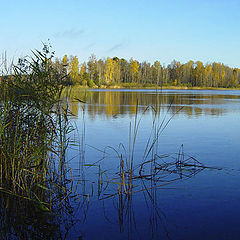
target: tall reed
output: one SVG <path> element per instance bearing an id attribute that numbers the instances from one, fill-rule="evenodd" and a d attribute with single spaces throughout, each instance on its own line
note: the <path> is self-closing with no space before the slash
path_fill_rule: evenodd
<path id="1" fill-rule="evenodd" d="M 55 52 L 51 52 L 49 47 L 45 43 L 42 51 L 36 50 L 32 52 L 32 57 L 28 57 L 19 60 L 18 64 L 12 67 L 13 74 L 4 76 L 4 81 L 0 82 L 1 87 L 0 100 L 0 192 L 33 201 L 46 210 L 51 208 L 54 198 L 56 192 L 61 194 L 63 200 L 68 193 L 64 184 L 66 176 L 69 172 L 65 165 L 65 154 L 68 143 L 67 134 L 71 129 L 68 119 L 69 112 L 67 107 L 63 108 L 61 102 L 61 94 L 63 86 L 59 83 L 62 77 L 57 74 L 52 66 L 52 59 Z"/>

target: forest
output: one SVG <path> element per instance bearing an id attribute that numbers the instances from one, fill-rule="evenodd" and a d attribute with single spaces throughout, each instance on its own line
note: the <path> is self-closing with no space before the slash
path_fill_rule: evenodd
<path id="1" fill-rule="evenodd" d="M 95 55 L 91 55 L 87 62 L 79 63 L 77 56 L 69 56 L 65 55 L 62 59 L 56 58 L 52 63 L 56 73 L 62 76 L 66 76 L 64 84 L 69 85 L 80 85 L 92 87 L 101 87 L 115 85 L 128 87 L 129 86 L 137 86 L 139 85 L 144 87 L 157 86 L 169 86 L 202 87 L 225 88 L 235 88 L 240 86 L 240 68 L 232 68 L 222 63 L 213 62 L 205 64 L 200 61 L 195 62 L 191 60 L 186 63 L 181 63 L 178 61 L 174 60 L 167 66 L 163 65 L 158 61 L 156 61 L 152 64 L 146 61 L 140 62 L 131 58 L 129 61 L 125 59 L 116 57 L 104 59 L 97 59 Z"/>
<path id="2" fill-rule="evenodd" d="M 140 62 L 132 58 L 128 60 L 116 57 L 104 59 L 98 59 L 94 54 L 89 57 L 87 62 L 80 63 L 77 56 L 68 56 L 66 55 L 62 58 L 55 58 L 50 60 L 51 69 L 53 76 L 58 76 L 59 84 L 67 86 L 70 85 L 79 85 L 94 88 L 100 87 L 101 88 L 113 86 L 127 87 L 183 87 L 192 88 L 196 87 L 203 88 L 240 88 L 240 68 L 232 68 L 222 63 L 213 62 L 204 64 L 203 62 L 199 61 L 195 62 L 191 60 L 186 63 L 182 63 L 178 61 L 174 60 L 168 65 L 161 65 L 160 61 L 157 60 L 152 64 L 146 61 Z M 1 70 L 0 81 L 11 77 L 14 73 L 5 72 Z M 20 66 L 24 65 L 24 61 L 20 59 L 18 63 Z M 3 68 L 5 64 L 1 64 Z"/>

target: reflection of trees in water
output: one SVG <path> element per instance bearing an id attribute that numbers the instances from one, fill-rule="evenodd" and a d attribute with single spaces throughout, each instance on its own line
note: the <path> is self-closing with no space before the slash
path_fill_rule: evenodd
<path id="1" fill-rule="evenodd" d="M 107 117 L 116 117 L 119 115 L 125 115 L 127 114 L 131 116 L 135 114 L 137 102 L 138 100 L 138 108 L 139 112 L 143 112 L 146 106 L 155 106 L 156 104 L 161 105 L 163 112 L 172 102 L 172 111 L 174 112 L 184 105 L 183 111 L 182 109 L 178 114 L 182 114 L 186 115 L 190 117 L 193 116 L 197 117 L 201 115 L 213 115 L 220 116 L 224 114 L 228 109 L 218 107 L 226 103 L 226 100 L 239 100 L 240 97 L 236 95 L 202 95 L 184 94 L 170 93 L 172 94 L 157 92 L 145 92 L 123 91 L 88 91 L 87 96 L 85 92 L 78 91 L 80 92 L 74 92 L 71 98 L 73 101 L 75 97 L 77 95 L 78 98 L 86 98 L 87 105 L 85 106 L 89 116 L 93 119 L 98 115 L 103 115 Z M 71 108 L 72 112 L 77 116 L 79 109 L 79 103 L 72 101 Z"/>

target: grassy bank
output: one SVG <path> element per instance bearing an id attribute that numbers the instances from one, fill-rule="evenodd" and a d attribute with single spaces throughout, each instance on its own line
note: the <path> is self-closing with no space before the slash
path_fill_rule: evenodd
<path id="1" fill-rule="evenodd" d="M 240 90 L 240 87 L 234 88 L 226 88 L 208 87 L 200 87 L 182 86 L 170 86 L 172 85 L 166 86 L 161 86 L 154 84 L 145 84 L 127 83 L 122 83 L 124 84 L 116 85 L 112 85 L 106 86 L 108 85 L 95 86 L 91 88 L 87 86 L 78 85 L 74 85 L 73 88 L 78 89 L 162 89 L 181 90 Z"/>

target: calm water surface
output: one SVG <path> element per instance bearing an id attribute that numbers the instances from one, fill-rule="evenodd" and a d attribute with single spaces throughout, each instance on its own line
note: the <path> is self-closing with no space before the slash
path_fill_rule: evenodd
<path id="1" fill-rule="evenodd" d="M 80 130 L 74 135 L 75 139 L 81 139 L 83 155 L 73 150 L 69 151 L 69 158 L 77 181 L 82 185 L 82 178 L 84 173 L 84 184 L 79 192 L 89 195 L 89 204 L 86 211 L 86 216 L 74 225 L 68 236 L 75 238 L 80 236 L 85 239 L 240 239 L 240 190 L 239 186 L 240 178 L 240 91 L 174 90 L 91 90 L 85 93 L 79 93 L 77 97 L 86 100 L 86 105 L 72 101 L 70 107 L 75 116 L 72 121 Z M 119 156 L 121 152 L 127 158 L 129 151 L 129 140 L 133 142 L 133 135 L 128 133 L 133 131 L 136 109 L 138 112 L 137 119 L 139 123 L 134 152 L 134 164 L 137 169 L 144 160 L 143 156 L 152 130 L 154 115 L 151 107 L 159 109 L 157 123 L 166 122 L 171 119 L 167 126 L 160 135 L 158 145 L 155 150 L 158 156 L 167 154 L 174 158 L 183 145 L 184 154 L 196 158 L 202 165 L 215 168 L 207 168 L 192 172 L 191 177 L 187 174 L 181 176 L 175 172 L 168 174 L 160 181 L 161 175 L 157 178 L 136 182 L 136 191 L 130 198 L 126 196 L 122 199 L 119 194 L 110 197 L 112 193 L 117 192 L 119 179 L 108 180 L 119 170 Z M 96 186 L 97 180 L 101 174 L 102 180 L 102 187 Z M 160 158 L 156 161 L 162 162 L 167 160 Z M 153 155 L 149 155 L 147 159 L 152 159 Z M 78 162 L 84 162 L 84 167 Z M 168 182 L 168 185 L 159 184 Z"/>
<path id="2" fill-rule="evenodd" d="M 57 222 L 53 220 L 54 224 L 50 225 L 55 216 L 48 216 L 41 220 L 36 220 L 39 214 L 34 215 L 32 219 L 24 220 L 14 213 L 15 218 L 6 220 L 9 224 L 4 231 L 13 232 L 11 226 L 15 225 L 17 232 L 36 229 L 36 239 L 172 239 L 176 240 L 197 239 L 240 239 L 240 140 L 240 91 L 174 90 L 90 90 L 86 92 L 73 90 L 69 99 L 70 109 L 74 115 L 71 120 L 72 125 L 78 130 L 73 131 L 70 136 L 75 143 L 68 148 L 67 159 L 73 171 L 74 184 L 78 201 L 70 201 L 66 206 L 67 212 L 66 221 Z M 127 167 L 133 159 L 133 169 L 131 194 L 126 194 L 128 169 Z M 152 149 L 150 146 L 154 139 L 154 134 L 160 128 L 158 140 Z M 52 230 L 60 232 L 49 236 L 44 234 Z M 134 142 L 134 130 L 135 120 L 137 125 L 136 138 Z M 121 175 L 120 165 L 125 168 L 125 174 Z M 76 98 L 87 101 L 85 104 L 77 102 Z M 31 226 L 22 228 L 22 224 Z M 180 160 L 186 164 L 179 165 Z M 15 239 L 13 235 L 9 235 L 11 239 Z M 120 185 L 124 181 L 126 185 Z"/>

